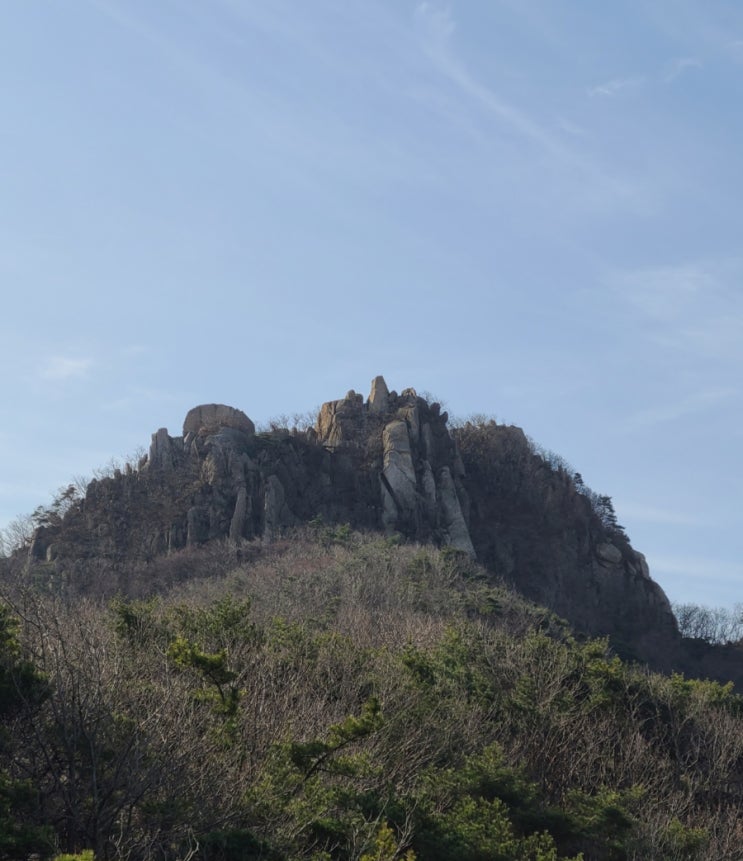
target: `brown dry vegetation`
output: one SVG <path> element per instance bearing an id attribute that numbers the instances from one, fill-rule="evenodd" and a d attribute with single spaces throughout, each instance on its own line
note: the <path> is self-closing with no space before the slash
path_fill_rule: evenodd
<path id="1" fill-rule="evenodd" d="M 319 524 L 270 545 L 220 545 L 174 556 L 158 570 L 151 597 L 107 603 L 19 582 L 6 586 L 0 683 L 9 683 L 0 749 L 0 858 L 93 848 L 99 859 L 305 859 L 346 861 L 533 859 L 689 859 L 732 861 L 742 858 L 740 820 L 743 804 L 743 717 L 740 698 L 721 685 L 656 675 L 613 658 L 604 641 L 577 641 L 561 620 L 489 581 L 480 567 L 456 553 L 410 546 Z"/>

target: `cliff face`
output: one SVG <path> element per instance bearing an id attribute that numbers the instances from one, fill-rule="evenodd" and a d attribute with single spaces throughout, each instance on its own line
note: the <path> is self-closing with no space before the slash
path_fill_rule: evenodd
<path id="1" fill-rule="evenodd" d="M 180 437 L 161 429 L 153 434 L 148 456 L 137 467 L 89 484 L 85 498 L 70 508 L 61 522 L 38 530 L 31 549 L 32 558 L 83 589 L 104 576 L 111 592 L 128 588 L 123 571 L 135 561 L 144 566 L 163 555 L 219 539 L 274 539 L 282 529 L 318 518 L 450 547 L 476 558 L 523 593 L 569 620 L 577 630 L 596 635 L 611 635 L 617 646 L 660 667 L 669 664 L 678 633 L 667 599 L 649 575 L 645 560 L 621 534 L 608 530 L 569 476 L 533 453 L 521 429 L 497 425 L 467 426 L 452 434 L 438 404 L 429 404 L 410 388 L 397 395 L 378 376 L 367 400 L 354 392 L 322 406 L 315 428 L 303 433 L 277 432 L 256 435 L 252 421 L 241 411 L 222 405 L 202 405 L 188 412 Z"/>
<path id="2" fill-rule="evenodd" d="M 651 578 L 645 557 L 633 548 L 621 528 L 606 527 L 587 494 L 564 469 L 553 467 L 535 452 L 521 428 L 491 424 L 463 427 L 456 434 L 465 470 L 463 482 L 469 501 L 468 522 L 477 556 L 482 563 L 536 603 L 546 606 L 570 621 L 576 630 L 596 636 L 610 635 L 615 648 L 626 657 L 646 659 L 651 655 L 655 666 L 668 670 L 675 664 L 679 639 L 675 619 L 665 593 Z"/>

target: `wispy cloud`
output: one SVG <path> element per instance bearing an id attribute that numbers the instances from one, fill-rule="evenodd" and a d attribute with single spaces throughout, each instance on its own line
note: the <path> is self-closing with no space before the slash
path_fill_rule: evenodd
<path id="1" fill-rule="evenodd" d="M 182 392 L 170 389 L 165 389 L 134 385 L 129 385 L 115 397 L 101 403 L 101 409 L 110 412 L 126 412 L 146 403 L 154 403 L 160 405 L 168 405 L 177 404 L 185 400 Z"/>
<path id="2" fill-rule="evenodd" d="M 122 357 L 127 358 L 136 357 L 150 353 L 150 347 L 142 344 L 132 344 L 124 346 L 121 350 Z"/>
<path id="3" fill-rule="evenodd" d="M 648 325 L 652 338 L 664 346 L 712 358 L 731 360 L 743 358 L 743 297 L 738 288 L 743 272 L 742 262 L 733 260 L 658 266 L 615 272 L 609 276 L 608 283 L 617 303 L 635 314 L 638 320 Z"/>
<path id="4" fill-rule="evenodd" d="M 75 358 L 63 356 L 52 356 L 41 369 L 40 374 L 42 379 L 50 381 L 62 381 L 70 379 L 86 377 L 93 364 L 92 358 Z"/>
<path id="5" fill-rule="evenodd" d="M 684 57 L 672 60 L 667 66 L 662 75 L 662 80 L 668 84 L 673 82 L 687 71 L 691 69 L 701 69 L 703 64 L 697 57 Z"/>
<path id="6" fill-rule="evenodd" d="M 465 95 L 476 102 L 512 130 L 556 155 L 567 155 L 567 151 L 559 141 L 552 136 L 525 112 L 513 106 L 471 76 L 452 51 L 450 43 L 455 27 L 449 11 L 441 9 L 428 2 L 420 2 L 416 8 L 415 18 L 422 38 L 423 48 L 439 72 Z"/>
<path id="7" fill-rule="evenodd" d="M 743 395 L 740 380 L 740 367 L 743 360 L 743 299 L 737 287 L 743 274 L 740 260 L 718 260 L 639 268 L 614 272 L 607 280 L 608 292 L 601 292 L 601 301 L 610 300 L 604 307 L 631 340 L 625 346 L 647 376 L 647 387 L 638 378 L 638 396 L 631 399 L 632 406 L 616 424 L 617 431 L 626 434 L 649 431 L 664 425 L 682 425 L 693 419 L 703 419 L 710 425 L 723 420 L 722 413 L 729 414 L 741 402 Z"/>
<path id="8" fill-rule="evenodd" d="M 675 320 L 682 316 L 692 304 L 707 296 L 717 288 L 717 279 L 713 271 L 701 264 L 690 263 L 683 264 L 646 267 L 614 273 L 610 277 L 610 284 L 622 299 L 646 316 L 663 321 Z"/>
<path id="9" fill-rule="evenodd" d="M 647 85 L 651 86 L 656 85 L 660 81 L 669 85 L 690 69 L 700 69 L 704 66 L 699 58 L 687 57 L 675 58 L 668 62 L 661 71 L 648 75 L 641 75 L 613 78 L 588 88 L 589 97 L 606 98 L 612 98 L 627 92 L 639 90 Z"/>
<path id="10" fill-rule="evenodd" d="M 727 43 L 726 46 L 727 51 L 735 62 L 743 62 L 743 39 L 737 39 Z"/>
<path id="11" fill-rule="evenodd" d="M 419 2 L 415 11 L 416 19 L 421 28 L 432 41 L 441 45 L 446 45 L 456 28 L 450 9 L 428 2 Z"/>
<path id="12" fill-rule="evenodd" d="M 619 424 L 626 431 L 646 430 L 661 424 L 674 422 L 692 415 L 710 411 L 736 398 L 738 394 L 737 389 L 729 387 L 704 390 L 700 391 L 671 402 L 662 403 L 639 411 L 627 417 Z"/>
<path id="13" fill-rule="evenodd" d="M 364 36 L 373 44 L 363 45 L 332 39 L 326 20 L 339 27 L 346 18 L 350 29 L 359 27 L 354 4 L 320 3 L 317 9 L 306 3 L 289 14 L 288 2 L 248 4 L 240 0 L 213 0 L 212 4 L 188 4 L 188 29 L 204 32 L 214 44 L 225 45 L 225 57 L 244 41 L 256 38 L 289 54 L 293 61 L 265 76 L 240 73 L 234 64 L 222 60 L 219 52 L 205 50 L 200 41 L 181 37 L 154 17 L 120 0 L 87 0 L 101 13 L 149 47 L 157 63 L 163 66 L 206 107 L 210 121 L 190 125 L 196 139 L 215 143 L 219 150 L 243 159 L 246 146 L 251 150 L 253 165 L 264 164 L 264 170 L 253 169 L 256 180 L 275 192 L 274 171 L 303 193 L 328 194 L 327 176 L 373 187 L 423 174 L 420 157 L 410 147 L 392 138 L 386 125 L 370 122 L 361 125 L 349 111 L 338 111 L 334 96 L 330 103 L 323 88 L 328 80 L 364 81 L 364 87 L 386 89 L 389 97 L 399 99 L 404 89 L 395 76 L 409 64 L 414 36 L 408 23 L 401 25 L 398 16 L 384 11 L 383 4 L 369 4 L 364 16 Z M 299 94 L 315 77 L 320 82 L 311 99 Z M 309 71 L 306 82 L 295 79 L 294 68 L 303 63 Z M 438 174 L 425 173 L 425 180 L 439 181 Z M 384 62 L 377 53 L 377 44 L 384 53 Z"/>
<path id="14" fill-rule="evenodd" d="M 636 522 L 675 526 L 700 526 L 704 523 L 699 516 L 671 509 L 652 506 L 640 503 L 626 502 L 615 499 L 616 506 L 621 518 Z"/>
<path id="15" fill-rule="evenodd" d="M 728 581 L 743 582 L 743 564 L 714 558 L 683 556 L 662 555 L 653 557 L 650 562 L 651 574 L 673 575 L 684 578 L 712 581 Z"/>
<path id="16" fill-rule="evenodd" d="M 558 128 L 563 131 L 572 136 L 581 137 L 587 135 L 587 130 L 583 127 L 563 117 L 559 117 L 557 122 Z"/>
<path id="17" fill-rule="evenodd" d="M 615 78 L 592 87 L 588 91 L 589 95 L 595 97 L 612 97 L 625 90 L 640 88 L 645 82 L 645 78 L 641 76 L 636 77 Z"/>
<path id="18" fill-rule="evenodd" d="M 459 58 L 453 48 L 456 25 L 449 9 L 430 2 L 420 2 L 415 9 L 415 19 L 423 50 L 439 73 L 467 99 L 474 103 L 488 117 L 497 121 L 506 131 L 538 149 L 552 167 L 564 174 L 566 170 L 578 175 L 583 189 L 589 189 L 603 200 L 634 200 L 643 197 L 638 188 L 608 172 L 587 153 L 577 146 L 575 142 L 581 130 L 576 127 L 560 129 L 572 132 L 570 146 L 567 136 L 556 131 L 547 123 L 541 122 L 532 112 L 505 99 L 490 86 L 474 76 Z"/>

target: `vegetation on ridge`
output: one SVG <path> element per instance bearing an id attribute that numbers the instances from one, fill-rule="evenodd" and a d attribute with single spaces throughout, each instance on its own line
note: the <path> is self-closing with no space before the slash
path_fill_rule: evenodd
<path id="1" fill-rule="evenodd" d="M 94 850 L 96 859 L 150 859 L 368 861 L 503 861 L 740 859 L 743 794 L 743 701 L 727 686 L 653 674 L 613 657 L 605 641 L 577 640 L 561 620 L 493 583 L 481 568 L 456 552 L 406 545 L 315 522 L 311 528 L 268 546 L 248 545 L 239 551 L 221 544 L 174 554 L 168 565 L 214 572 L 147 599 L 114 601 L 106 605 L 69 594 L 54 595 L 22 582 L 8 584 L 0 618 L 0 857 L 15 859 Z"/>

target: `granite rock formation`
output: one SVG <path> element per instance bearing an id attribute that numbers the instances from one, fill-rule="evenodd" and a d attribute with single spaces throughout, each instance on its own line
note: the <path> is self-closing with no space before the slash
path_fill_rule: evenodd
<path id="1" fill-rule="evenodd" d="M 382 377 L 374 379 L 368 400 L 354 391 L 321 407 L 315 427 L 305 432 L 256 433 L 254 423 L 239 409 L 214 403 L 189 410 L 179 437 L 162 428 L 153 434 L 148 456 L 138 467 L 90 483 L 84 498 L 68 510 L 59 523 L 38 529 L 30 552 L 34 561 L 84 590 L 106 578 L 108 592 L 127 591 L 126 572 L 134 559 L 145 567 L 158 557 L 219 539 L 238 543 L 255 539 L 274 540 L 288 527 L 318 520 L 449 547 L 483 563 L 487 569 L 532 599 L 554 610 L 586 634 L 611 636 L 620 649 L 663 668 L 673 663 L 673 645 L 680 638 L 665 594 L 651 578 L 645 560 L 622 535 L 607 528 L 570 476 L 535 453 L 520 428 L 500 425 L 466 426 L 450 433 L 447 414 L 412 390 L 390 391 Z"/>

